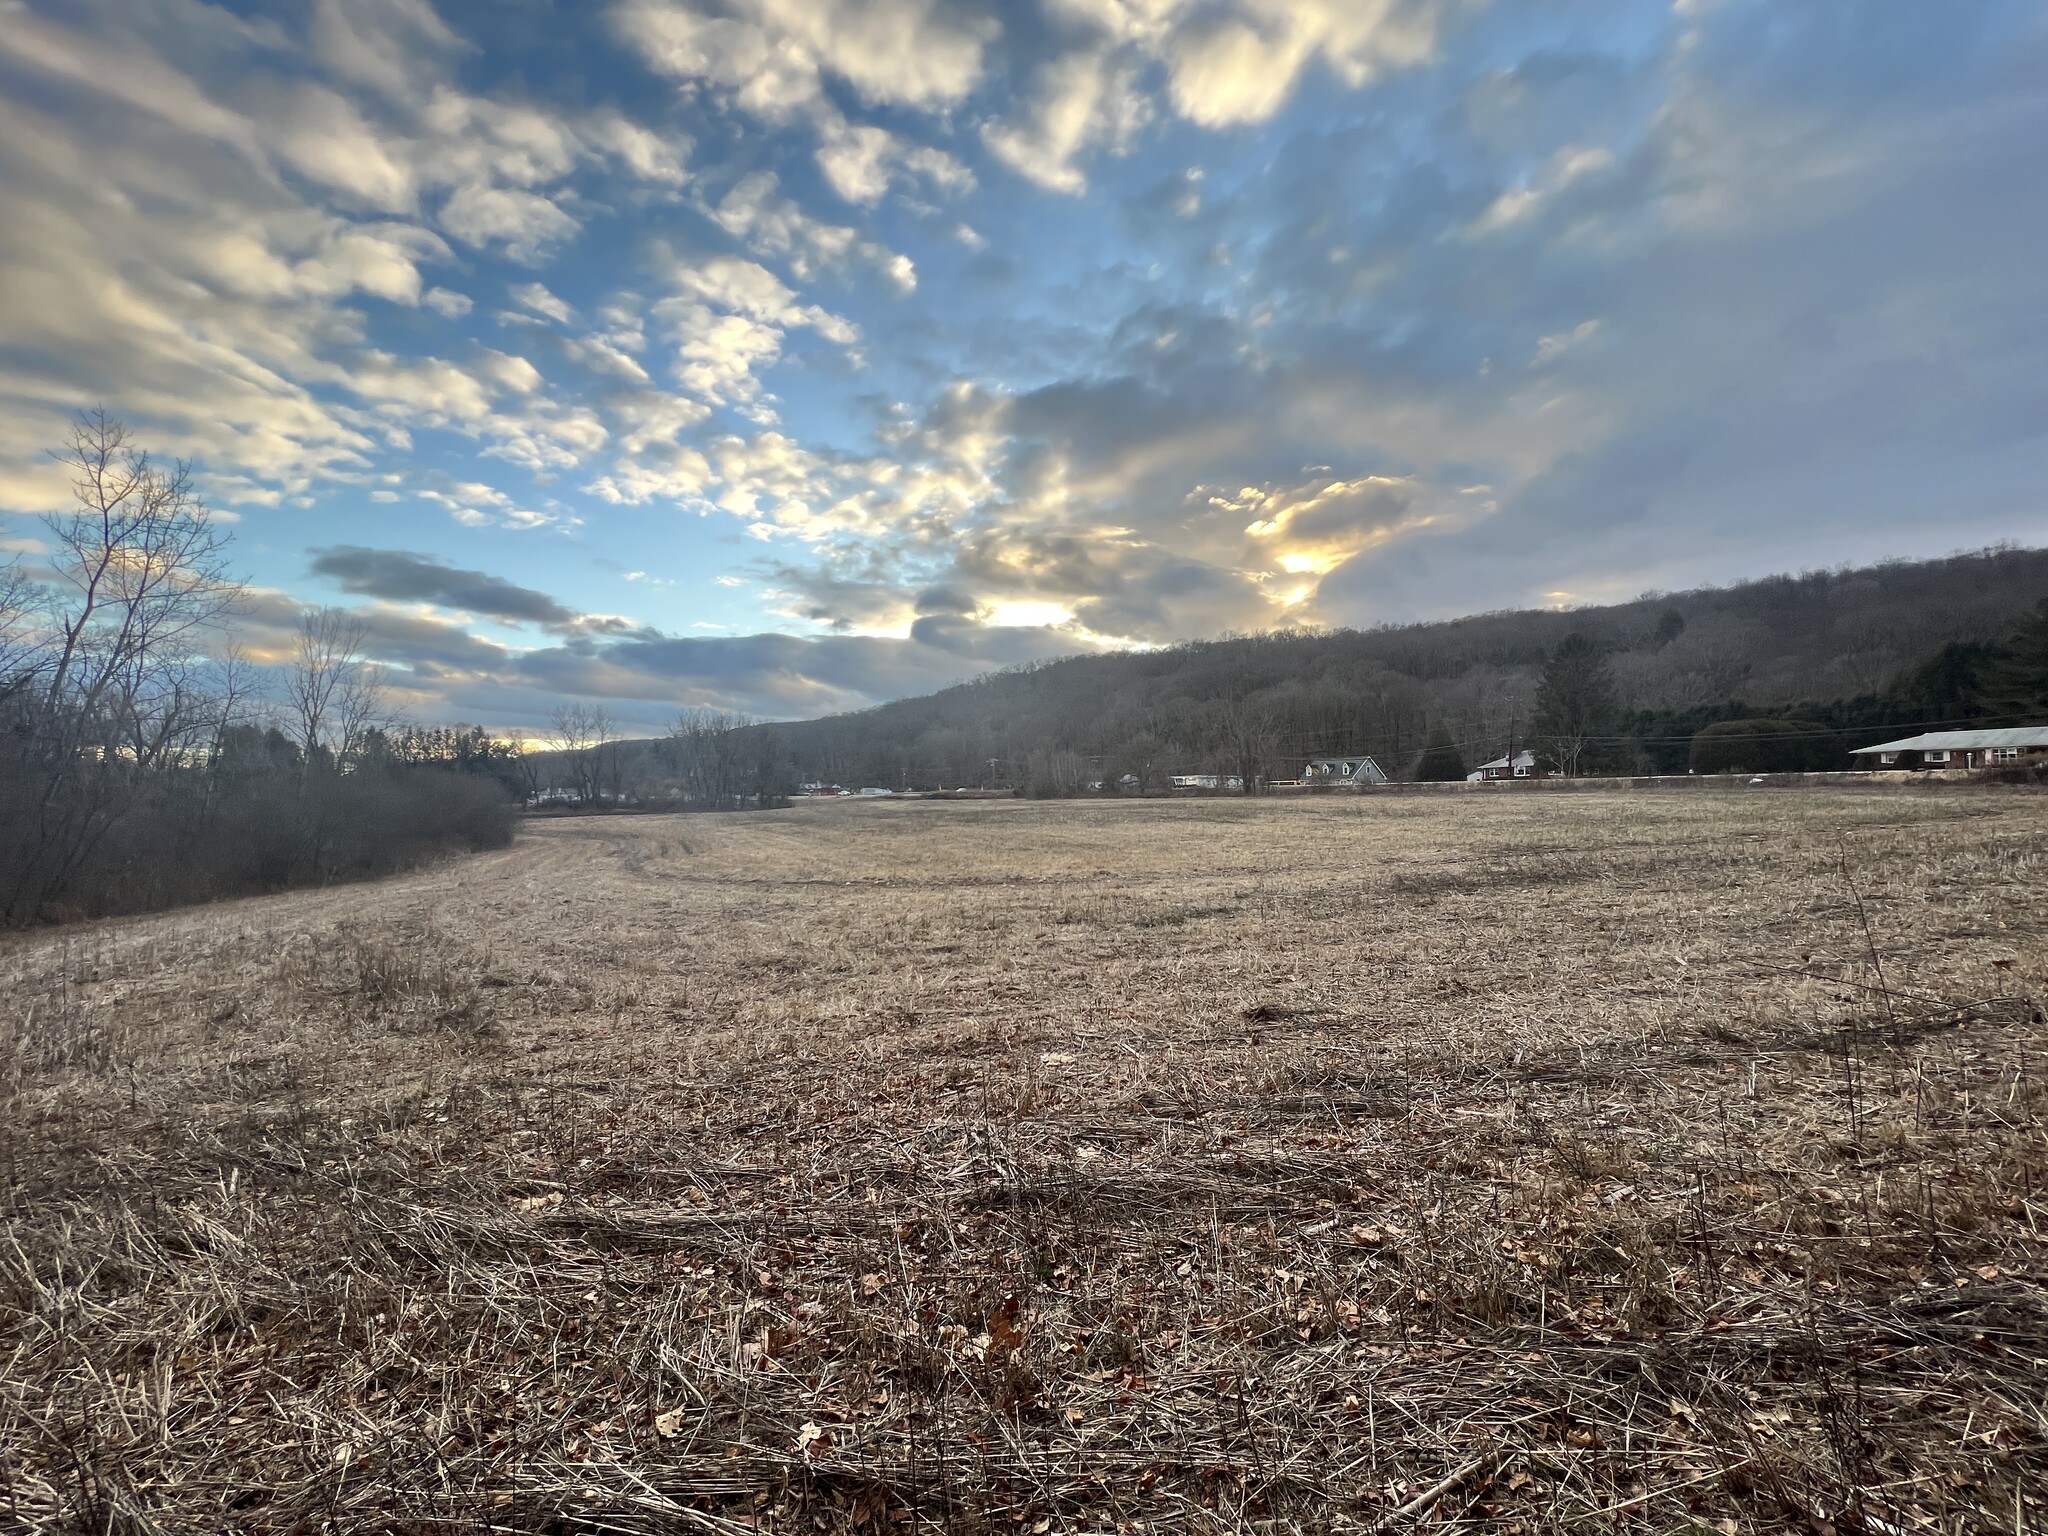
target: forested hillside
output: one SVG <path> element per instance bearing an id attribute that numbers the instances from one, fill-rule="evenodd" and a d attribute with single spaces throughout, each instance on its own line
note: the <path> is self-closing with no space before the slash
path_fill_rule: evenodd
<path id="1" fill-rule="evenodd" d="M 1979 714 L 1964 671 L 2048 595 L 2048 550 L 2000 548 L 1935 560 L 1785 576 L 1569 611 L 1516 611 L 1365 631 L 1283 632 L 1046 663 L 858 713 L 760 728 L 790 775 L 844 784 L 926 787 L 1005 783 L 1044 793 L 1070 792 L 1096 779 L 1216 771 L 1290 775 L 1308 754 L 1370 752 L 1395 776 L 1411 773 L 1425 746 L 1447 738 L 1468 766 L 1529 739 L 1544 664 L 1567 636 L 1581 634 L 1603 650 L 1616 696 L 1613 721 L 1588 765 L 1612 771 L 1682 771 L 1691 737 L 1704 724 L 1758 713 L 1818 718 L 1852 736 Z"/>

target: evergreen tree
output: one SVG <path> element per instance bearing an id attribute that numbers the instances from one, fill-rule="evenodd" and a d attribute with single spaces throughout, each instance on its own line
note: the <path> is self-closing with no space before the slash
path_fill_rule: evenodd
<path id="1" fill-rule="evenodd" d="M 1983 640 L 1961 640 L 1947 642 L 1931 655 L 1902 673 L 1892 685 L 1892 692 L 1917 720 L 1928 722 L 1951 722 L 1974 718 L 1985 712 L 1984 698 L 1995 676 L 2007 658 L 2003 646 Z"/>
<path id="2" fill-rule="evenodd" d="M 1765 717 L 1722 721 L 1706 726 L 1693 737 L 1689 757 L 1691 771 L 1702 774 L 1819 772 L 1840 770 L 1850 765 L 1841 736 L 1823 724 L 1790 718 Z"/>
<path id="3" fill-rule="evenodd" d="M 2048 599 L 2044 599 L 2006 640 L 2001 658 L 1986 668 L 1981 701 L 1988 712 L 2016 724 L 2048 723 Z"/>
<path id="4" fill-rule="evenodd" d="M 1601 645 L 1576 632 L 1562 640 L 1548 660 L 1537 689 L 1535 728 L 1536 742 L 1557 769 L 1570 778 L 1591 765 L 1589 755 L 1603 733 L 1610 730 L 1619 708 L 1612 672 Z"/>
<path id="5" fill-rule="evenodd" d="M 1447 728 L 1440 723 L 1433 729 L 1426 747 L 1415 764 L 1414 777 L 1419 782 L 1451 782 L 1464 780 L 1467 772 L 1465 763 Z"/>

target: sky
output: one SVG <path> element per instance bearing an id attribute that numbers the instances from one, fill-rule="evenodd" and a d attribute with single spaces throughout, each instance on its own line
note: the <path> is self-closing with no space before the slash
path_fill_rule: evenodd
<path id="1" fill-rule="evenodd" d="M 409 715 L 534 729 L 560 699 L 584 698 L 649 731 L 689 704 L 791 719 L 859 707 L 1042 657 L 1291 626 L 1365 626 L 1513 607 L 1598 603 L 1772 573 L 2048 538 L 2048 13 L 2032 0 L 971 0 L 33 0 L 0 0 L 0 547 L 30 559 L 66 484 L 50 455 L 75 411 L 104 405 L 160 456 L 189 459 L 252 587 L 242 623 L 259 656 L 276 655 L 305 605 L 355 610 Z"/>

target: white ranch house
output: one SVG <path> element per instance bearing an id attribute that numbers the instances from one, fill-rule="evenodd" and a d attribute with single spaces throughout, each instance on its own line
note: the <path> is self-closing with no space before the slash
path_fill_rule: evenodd
<path id="1" fill-rule="evenodd" d="M 1866 765 L 1882 770 L 1971 770 L 1994 766 L 2037 762 L 2048 758 L 2048 724 L 2009 728 L 1931 732 L 1855 750 L 1852 755 L 1864 760 Z"/>

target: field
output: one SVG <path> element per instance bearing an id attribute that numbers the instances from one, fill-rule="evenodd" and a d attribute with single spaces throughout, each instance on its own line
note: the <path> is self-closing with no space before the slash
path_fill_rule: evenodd
<path id="1" fill-rule="evenodd" d="M 513 848 L 393 880 L 12 938 L 0 954 L 0 1528 L 93 1531 L 1382 1531 L 2021 1532 L 2048 1529 L 2048 1299 L 2039 1226 L 2048 1204 L 2048 800 L 2023 792 L 1756 791 L 1127 803 L 839 804 L 754 815 L 580 819 L 529 825 Z"/>

